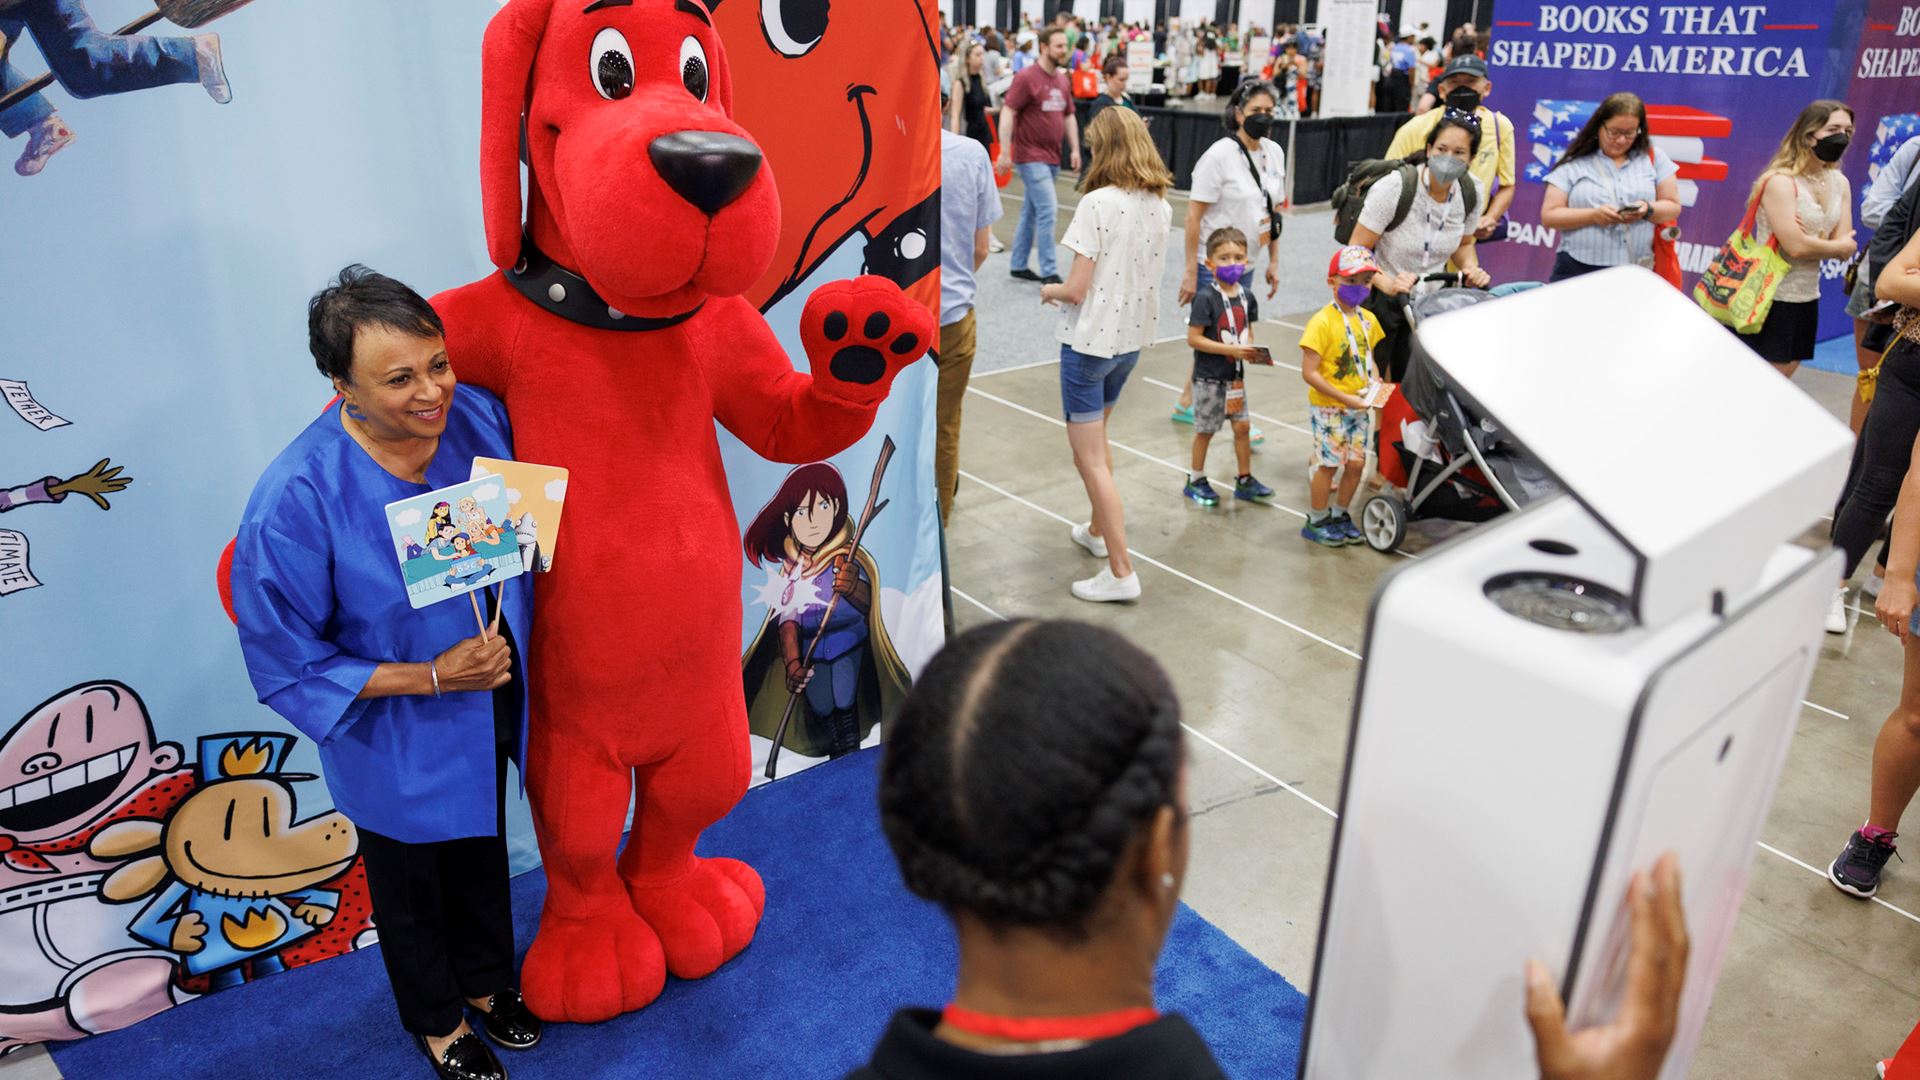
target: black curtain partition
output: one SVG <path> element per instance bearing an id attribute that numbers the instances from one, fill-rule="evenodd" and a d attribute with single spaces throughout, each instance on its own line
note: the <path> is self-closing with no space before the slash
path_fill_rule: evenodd
<path id="1" fill-rule="evenodd" d="M 1103 20 L 1109 18 L 1120 19 L 1123 14 L 1123 0 L 1101 0 L 1099 12 L 1099 17 Z"/>
<path id="2" fill-rule="evenodd" d="M 1285 148 L 1291 135 L 1293 150 L 1287 166 L 1294 179 L 1293 199 L 1296 206 L 1325 202 L 1355 161 L 1383 156 L 1404 117 L 1395 115 L 1366 115 L 1350 117 L 1310 118 L 1297 121 L 1295 130 L 1277 124 L 1271 137 Z M 1192 169 L 1204 151 L 1225 135 L 1219 110 L 1144 106 L 1139 109 L 1163 160 L 1174 174 L 1176 188 L 1190 189 Z M 1079 102 L 1078 111 L 1084 129 L 1089 102 Z"/>
<path id="3" fill-rule="evenodd" d="M 959 26 L 976 26 L 978 21 L 976 17 L 977 8 L 975 0 L 951 0 L 952 25 Z"/>
<path id="4" fill-rule="evenodd" d="M 1020 17 L 1019 0 L 995 0 L 995 26 L 1003 30 L 1017 29 L 1020 24 Z M 1009 49 L 1013 42 L 1008 42 Z"/>

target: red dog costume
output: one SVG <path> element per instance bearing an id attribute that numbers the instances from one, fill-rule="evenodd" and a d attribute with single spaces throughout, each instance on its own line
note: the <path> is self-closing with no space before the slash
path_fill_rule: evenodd
<path id="1" fill-rule="evenodd" d="M 520 458 L 571 469 L 567 553 L 537 585 L 537 627 L 529 647 L 533 717 L 527 784 L 550 887 L 521 978 L 526 1001 L 543 1018 L 591 1022 L 646 1005 L 661 991 L 666 971 L 691 979 L 711 972 L 749 944 L 765 903 L 759 876 L 740 861 L 694 857 L 694 841 L 744 793 L 750 765 L 738 653 L 741 621 L 739 534 L 712 422 L 716 420 L 761 456 L 791 464 L 825 459 L 865 434 L 895 375 L 933 342 L 934 319 L 891 282 L 873 276 L 822 286 L 809 298 L 800 325 L 813 376 L 797 373 L 757 310 L 740 296 L 767 270 L 780 234 L 778 194 L 757 148 L 733 119 L 729 64 L 702 0 L 512 0 L 490 23 L 484 45 L 481 181 L 490 256 L 503 272 L 435 297 L 459 377 L 497 392 L 509 408 Z M 616 867 L 615 856 L 630 795 L 638 792 L 630 840 Z M 523 235 L 519 185 L 523 134 L 531 196 Z"/>

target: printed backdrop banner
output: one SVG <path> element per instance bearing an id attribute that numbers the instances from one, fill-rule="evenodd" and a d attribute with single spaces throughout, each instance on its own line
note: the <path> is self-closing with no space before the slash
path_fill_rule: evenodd
<path id="1" fill-rule="evenodd" d="M 344 264 L 361 261 L 428 294 L 488 274 L 477 179 L 480 43 L 495 0 L 204 3 L 215 17 L 191 32 L 164 21 L 120 48 L 76 47 L 151 10 L 150 0 L 18 0 L 1 10 L 0 127 L 13 169 L 0 175 L 10 213 L 0 296 L 12 313 L 0 363 L 0 782 L 0 1048 L 123 1027 L 190 998 L 375 941 L 360 868 L 320 842 L 334 822 L 314 747 L 256 700 L 215 586 L 216 565 L 259 473 L 332 396 L 307 353 L 305 303 Z M 936 304 L 938 153 L 931 0 L 800 28 L 760 25 L 782 9 L 734 0 L 716 5 L 733 60 L 740 120 L 760 138 L 783 193 L 783 235 L 774 266 L 752 295 L 801 367 L 797 313 L 816 284 L 871 270 Z M 815 489 L 843 477 L 845 515 L 867 503 L 883 439 L 896 446 L 878 487 L 885 504 L 848 560 L 871 585 L 872 611 L 854 633 L 889 686 L 907 680 L 942 640 L 937 518 L 931 485 L 933 366 L 924 361 L 901 376 L 871 435 L 835 461 L 811 466 Z M 255 887 L 173 862 L 181 832 L 223 815 L 183 812 L 199 800 L 240 798 L 265 813 L 249 848 L 207 863 L 240 873 L 269 861 L 285 888 L 271 897 L 235 898 Z M 776 556 L 748 566 L 742 660 L 773 612 L 805 621 L 824 590 Z M 791 469 L 759 460 L 720 434 L 742 528 L 770 504 L 791 537 L 779 499 Z M 513 802 L 508 836 L 517 870 L 536 861 L 526 809 Z M 219 828 L 191 838 L 196 854 L 222 848 Z M 816 758 L 795 748 L 780 760 L 783 774 Z M 21 88 L 48 70 L 58 76 L 38 91 Z"/>
<path id="2" fill-rule="evenodd" d="M 1505 242 L 1483 246 L 1480 259 L 1498 281 L 1547 279 L 1558 236 L 1538 223 L 1545 176 L 1604 97 L 1628 89 L 1647 102 L 1650 136 L 1679 164 L 1682 209 L 1679 254 L 1688 289 L 1742 218 L 1753 183 L 1802 108 L 1818 98 L 1840 98 L 1855 106 L 1858 131 L 1842 165 L 1853 187 L 1855 216 L 1871 162 L 1920 107 L 1915 61 L 1898 43 L 1915 44 L 1911 27 L 1900 37 L 1901 6 L 1893 0 L 1854 0 L 1769 0 L 1765 3 L 1720 5 L 1555 3 L 1541 0 L 1497 0 L 1489 58 L 1493 91 L 1489 103 L 1511 117 L 1518 139 L 1519 178 Z M 1832 259 L 1823 264 L 1822 339 L 1850 333 L 1838 281 L 1844 263 Z M 1876 139 L 1877 128 L 1890 117 L 1894 124 Z"/>

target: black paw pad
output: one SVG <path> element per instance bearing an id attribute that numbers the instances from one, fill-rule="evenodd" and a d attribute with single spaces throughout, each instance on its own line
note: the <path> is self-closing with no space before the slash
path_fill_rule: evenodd
<path id="1" fill-rule="evenodd" d="M 886 362 L 879 351 L 866 345 L 852 345 L 840 349 L 832 357 L 829 363 L 829 370 L 834 377 L 845 382 L 864 385 L 876 382 L 886 373 Z"/>
<path id="2" fill-rule="evenodd" d="M 917 350 L 919 344 L 916 334 L 906 333 L 900 336 L 890 344 L 889 351 L 898 356 L 909 355 Z"/>
<path id="3" fill-rule="evenodd" d="M 864 326 L 865 335 L 869 338 L 876 339 L 885 335 L 890 326 L 890 320 L 884 312 L 877 311 L 869 315 Z"/>
<path id="4" fill-rule="evenodd" d="M 823 325 L 823 332 L 829 341 L 838 341 L 845 337 L 849 328 L 849 318 L 844 312 L 833 311 L 826 316 Z"/>

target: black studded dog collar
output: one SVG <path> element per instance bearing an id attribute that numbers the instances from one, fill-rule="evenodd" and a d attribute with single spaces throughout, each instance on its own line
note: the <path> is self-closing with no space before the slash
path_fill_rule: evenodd
<path id="1" fill-rule="evenodd" d="M 508 281 L 529 300 L 551 313 L 575 323 L 599 329 L 618 331 L 644 331 L 664 329 L 680 324 L 697 313 L 702 305 L 676 315 L 665 317 L 645 317 L 626 314 L 611 306 L 595 292 L 585 279 L 552 261 L 528 238 L 524 237 L 520 260 L 505 275 Z"/>

